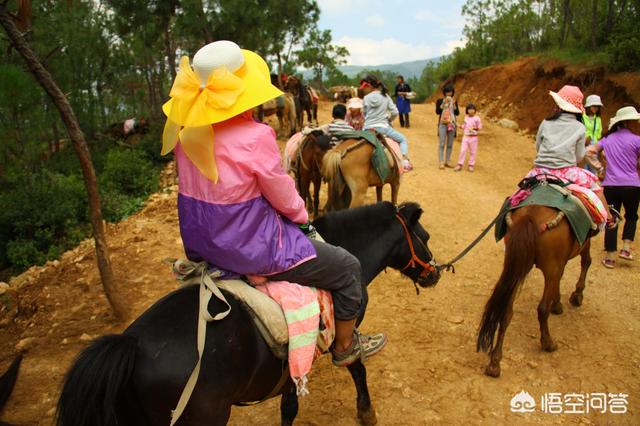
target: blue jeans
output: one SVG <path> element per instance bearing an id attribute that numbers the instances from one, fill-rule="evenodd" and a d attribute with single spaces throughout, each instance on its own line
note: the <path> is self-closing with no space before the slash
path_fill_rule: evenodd
<path id="1" fill-rule="evenodd" d="M 455 139 L 456 135 L 456 131 L 455 127 L 451 130 L 447 130 L 447 125 L 443 124 L 439 124 L 438 134 L 439 136 L 439 162 L 444 164 L 446 158 L 446 163 L 449 163 L 453 149 L 453 143 Z M 445 144 L 446 146 L 446 157 L 445 155 Z"/>
<path id="2" fill-rule="evenodd" d="M 364 130 L 372 129 L 385 136 L 390 138 L 399 143 L 400 148 L 401 152 L 404 157 L 408 157 L 408 145 L 407 138 L 401 133 L 397 131 L 391 127 L 376 127 L 372 126 Z"/>

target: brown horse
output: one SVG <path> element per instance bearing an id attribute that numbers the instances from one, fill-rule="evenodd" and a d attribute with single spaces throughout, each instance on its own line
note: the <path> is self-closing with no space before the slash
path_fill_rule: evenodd
<path id="1" fill-rule="evenodd" d="M 295 101 L 297 122 L 298 128 L 302 129 L 304 122 L 304 112 L 306 112 L 308 123 L 318 123 L 317 115 L 318 107 L 318 101 L 311 89 L 307 86 L 303 84 L 302 80 L 294 76 L 289 76 L 286 81 L 285 88 L 287 91 L 293 95 Z"/>
<path id="2" fill-rule="evenodd" d="M 502 273 L 485 308 L 480 327 L 477 343 L 477 350 L 490 351 L 490 361 L 485 370 L 486 376 L 499 377 L 503 343 L 506 331 L 513 314 L 513 303 L 518 290 L 527 275 L 534 265 L 543 272 L 545 283 L 543 296 L 538 306 L 538 318 L 540 326 L 542 350 L 550 352 L 557 350 L 557 345 L 550 336 L 548 325 L 549 313 L 561 314 L 563 309 L 560 297 L 560 282 L 567 262 L 576 255 L 581 255 L 581 271 L 575 290 L 569 298 L 570 303 L 577 307 L 582 304 L 586 275 L 591 262 L 590 247 L 590 236 L 582 246 L 578 242 L 564 214 L 555 209 L 538 205 L 529 205 L 516 210 L 507 216 L 508 231 L 505 237 L 506 249 Z M 494 338 L 499 325 L 497 341 L 494 345 Z"/>
<path id="3" fill-rule="evenodd" d="M 331 147 L 329 137 L 320 130 L 315 130 L 304 138 L 301 142 L 296 154 L 296 158 L 292 159 L 291 167 L 294 172 L 297 188 L 301 197 L 305 201 L 308 211 L 312 212 L 314 218 L 318 218 L 319 200 L 319 194 L 322 181 L 322 173 L 321 169 L 324 156 Z M 311 183 L 314 186 L 313 199 L 311 198 L 310 189 Z"/>
<path id="4" fill-rule="evenodd" d="M 327 152 L 323 159 L 322 173 L 328 184 L 328 199 L 325 211 L 337 210 L 364 205 L 367 189 L 372 186 L 376 187 L 377 202 L 382 201 L 382 191 L 384 184 L 391 184 L 391 200 L 393 204 L 397 204 L 398 192 L 400 184 L 400 167 L 399 162 L 388 146 L 384 143 L 387 157 L 391 166 L 391 171 L 383 183 L 378 174 L 373 167 L 371 161 L 374 148 L 370 143 L 363 139 L 346 139 L 336 147 Z"/>
<path id="5" fill-rule="evenodd" d="M 259 121 L 263 121 L 265 116 L 266 117 L 276 114 L 279 125 L 278 129 L 281 134 L 288 137 L 296 133 L 296 110 L 294 98 L 290 93 L 285 93 L 282 100 L 280 99 L 273 99 L 257 107 L 255 111 L 255 116 Z"/>

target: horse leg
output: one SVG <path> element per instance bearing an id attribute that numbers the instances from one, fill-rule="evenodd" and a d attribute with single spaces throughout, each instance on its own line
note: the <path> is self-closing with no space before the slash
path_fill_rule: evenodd
<path id="1" fill-rule="evenodd" d="M 365 177 L 361 178 L 359 177 L 355 177 L 345 176 L 345 180 L 351 192 L 351 201 L 349 207 L 350 208 L 361 206 L 365 204 L 366 197 L 366 193 L 368 188 L 368 183 Z"/>
<path id="2" fill-rule="evenodd" d="M 294 420 L 298 413 L 299 406 L 298 403 L 298 399 L 295 385 L 291 385 L 289 390 L 283 393 L 281 399 L 280 407 L 281 417 L 281 426 L 288 426 L 293 425 Z"/>
<path id="3" fill-rule="evenodd" d="M 303 170 L 303 166 L 299 167 L 299 172 L 301 175 L 299 179 L 300 184 L 300 188 L 298 188 L 300 196 L 305 203 L 306 209 L 308 212 L 311 211 L 312 206 L 310 201 L 310 186 L 311 180 L 307 175 L 308 171 Z"/>
<path id="4" fill-rule="evenodd" d="M 564 269 L 564 265 L 552 265 L 550 269 L 546 269 L 542 268 L 545 279 L 545 286 L 542 299 L 538 306 L 538 317 L 541 335 L 541 344 L 543 351 L 552 352 L 557 349 L 557 345 L 550 336 L 548 325 L 548 318 L 551 311 L 551 306 L 553 302 L 559 300 L 559 290 L 560 280 L 563 274 Z"/>
<path id="5" fill-rule="evenodd" d="M 580 275 L 578 281 L 576 285 L 576 290 L 571 294 L 570 298 L 570 302 L 573 306 L 577 307 L 581 306 L 583 299 L 583 291 L 585 287 L 586 277 L 587 272 L 591 264 L 592 260 L 590 253 L 590 238 L 585 244 L 580 254 L 581 258 L 581 270 Z"/>
<path id="6" fill-rule="evenodd" d="M 509 303 L 504 319 L 500 322 L 497 341 L 490 353 L 490 361 L 485 370 L 485 374 L 492 377 L 499 377 L 501 373 L 500 363 L 502 356 L 502 351 L 505 334 L 513 315 L 513 298 Z"/>
<path id="7" fill-rule="evenodd" d="M 357 394 L 357 409 L 359 422 L 365 426 L 374 425 L 377 423 L 377 418 L 375 410 L 371 402 L 366 379 L 366 369 L 361 360 L 358 360 L 347 367 L 355 383 Z"/>
<path id="8" fill-rule="evenodd" d="M 313 211 L 314 219 L 318 217 L 319 203 L 319 198 L 322 179 L 321 176 L 317 176 L 314 180 L 313 185 L 314 185 L 313 206 Z"/>
<path id="9" fill-rule="evenodd" d="M 383 185 L 380 185 L 376 186 L 376 194 L 377 202 L 381 202 L 382 201 L 383 189 Z"/>
<path id="10" fill-rule="evenodd" d="M 397 205 L 399 188 L 400 185 L 399 178 L 394 178 L 390 184 L 391 186 L 391 200 L 393 205 Z"/>

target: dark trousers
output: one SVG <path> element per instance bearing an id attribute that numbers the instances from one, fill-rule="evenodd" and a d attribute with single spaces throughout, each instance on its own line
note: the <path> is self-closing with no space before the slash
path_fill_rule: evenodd
<path id="1" fill-rule="evenodd" d="M 410 113 L 400 113 L 399 115 L 399 119 L 401 127 L 410 127 L 409 114 Z"/>
<path id="2" fill-rule="evenodd" d="M 604 186 L 604 194 L 608 203 L 613 206 L 616 210 L 621 211 L 622 206 L 624 209 L 624 216 L 625 220 L 622 235 L 622 240 L 634 240 L 638 218 L 638 210 L 640 202 L 640 187 L 626 186 Z M 605 250 L 609 252 L 617 251 L 617 228 L 605 231 Z"/>
<path id="3" fill-rule="evenodd" d="M 350 320 L 358 317 L 366 306 L 367 298 L 366 286 L 362 282 L 362 275 L 361 266 L 358 259 L 343 248 L 313 240 L 311 241 L 316 251 L 317 257 L 307 261 L 287 271 L 269 276 L 269 280 L 278 280 L 291 282 L 306 286 L 310 286 L 331 291 L 334 304 L 334 315 L 337 320 Z"/>

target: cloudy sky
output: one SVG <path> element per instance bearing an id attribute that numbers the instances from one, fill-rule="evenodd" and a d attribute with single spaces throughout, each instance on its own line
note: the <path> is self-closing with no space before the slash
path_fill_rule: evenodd
<path id="1" fill-rule="evenodd" d="M 465 0 L 317 0 L 321 10 L 320 29 L 331 29 L 335 44 L 347 47 L 350 53 L 347 64 L 358 65 L 376 65 L 426 59 L 451 53 L 454 48 L 462 45 L 462 30 L 464 26 L 464 19 L 461 15 L 461 8 Z"/>

